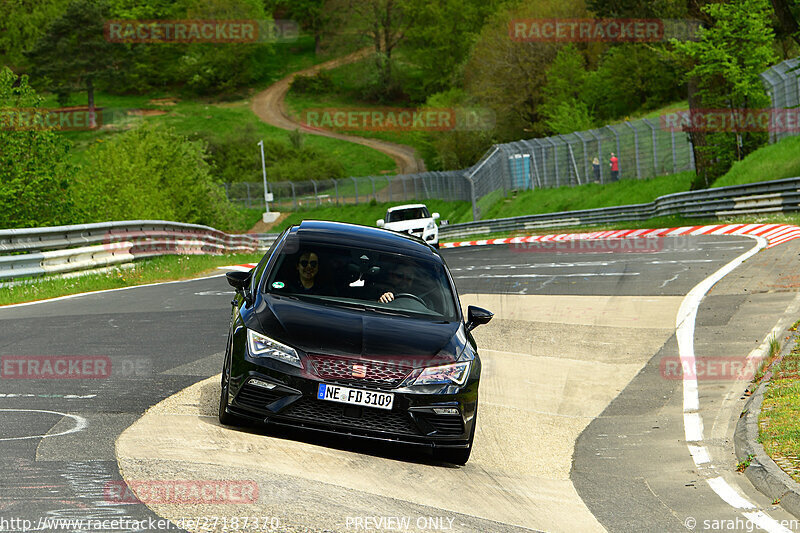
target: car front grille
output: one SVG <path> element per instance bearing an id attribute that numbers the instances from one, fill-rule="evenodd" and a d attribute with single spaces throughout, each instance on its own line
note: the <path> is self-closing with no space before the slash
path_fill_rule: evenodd
<path id="1" fill-rule="evenodd" d="M 341 382 L 350 385 L 358 385 L 370 387 L 391 388 L 398 386 L 413 371 L 412 367 L 388 362 L 372 361 L 322 355 L 308 355 L 310 371 L 321 379 L 327 381 Z"/>
<path id="2" fill-rule="evenodd" d="M 235 396 L 234 404 L 243 408 L 255 411 L 263 412 L 267 411 L 267 406 L 282 397 L 284 395 L 274 391 L 252 385 L 248 383 L 243 386 L 239 393 Z"/>
<path id="3" fill-rule="evenodd" d="M 369 431 L 373 431 L 407 435 L 419 435 L 420 433 L 410 418 L 407 414 L 365 407 L 344 406 L 329 402 L 304 398 L 295 402 L 278 415 L 282 418 L 312 422 Z"/>

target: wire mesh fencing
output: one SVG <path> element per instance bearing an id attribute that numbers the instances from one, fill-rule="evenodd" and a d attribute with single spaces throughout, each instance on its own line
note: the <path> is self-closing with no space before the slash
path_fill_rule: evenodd
<path id="1" fill-rule="evenodd" d="M 482 204 L 512 190 L 527 190 L 581 185 L 589 183 L 605 184 L 618 179 L 646 179 L 695 169 L 694 152 L 689 135 L 677 127 L 670 127 L 668 115 L 654 119 L 641 119 L 584 131 L 494 145 L 470 169 L 391 176 L 354 177 L 335 180 L 316 180 L 269 183 L 270 192 L 274 195 L 274 209 L 296 209 L 311 206 L 357 204 L 374 200 L 378 202 L 403 202 L 436 199 L 471 202 L 475 221 L 480 219 Z M 800 107 L 800 61 L 793 59 L 779 64 L 760 74 L 771 100 L 773 110 Z M 247 207 L 264 207 L 264 191 L 262 182 L 225 184 L 228 198 Z M 799 132 L 770 130 L 770 143 Z M 612 157 L 617 159 L 612 167 Z"/>

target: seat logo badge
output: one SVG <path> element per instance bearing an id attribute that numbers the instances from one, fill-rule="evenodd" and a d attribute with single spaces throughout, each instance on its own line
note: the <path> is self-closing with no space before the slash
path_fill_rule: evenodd
<path id="1" fill-rule="evenodd" d="M 365 378 L 367 373 L 367 369 L 366 365 L 354 364 L 352 368 L 352 377 L 357 378 Z"/>

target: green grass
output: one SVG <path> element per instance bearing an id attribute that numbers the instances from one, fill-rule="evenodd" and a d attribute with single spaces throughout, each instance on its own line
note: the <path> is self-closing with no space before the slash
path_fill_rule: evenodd
<path id="1" fill-rule="evenodd" d="M 397 103 L 382 105 L 366 102 L 358 96 L 362 90 L 363 81 L 372 75 L 370 62 L 374 59 L 368 58 L 361 61 L 344 65 L 328 71 L 334 84 L 337 89 L 336 93 L 324 94 L 305 94 L 290 90 L 286 98 L 286 104 L 290 114 L 295 120 L 303 120 L 304 116 L 303 112 L 310 108 L 345 108 L 376 109 L 388 107 L 418 107 L 409 103 Z M 436 169 L 435 151 L 432 147 L 429 134 L 424 131 L 387 131 L 341 130 L 336 128 L 332 130 L 345 134 L 383 140 L 413 147 L 424 160 L 427 168 Z"/>
<path id="2" fill-rule="evenodd" d="M 92 274 L 67 279 L 58 277 L 37 278 L 30 283 L 9 286 L 0 291 L 0 305 L 29 302 L 80 293 L 139 285 L 158 282 L 193 278 L 208 274 L 218 273 L 217 267 L 245 263 L 258 262 L 264 254 L 251 254 L 172 256 L 167 256 L 145 259 L 135 262 L 132 268 L 114 269 L 106 273 Z"/>
<path id="3" fill-rule="evenodd" d="M 123 109 L 140 109 L 165 113 L 157 116 L 123 116 L 117 127 L 93 131 L 62 132 L 75 144 L 72 154 L 74 162 L 88 165 L 87 150 L 91 145 L 108 141 L 128 128 L 143 120 L 157 122 L 170 126 L 183 135 L 212 135 L 224 137 L 251 123 L 262 139 L 289 143 L 288 132 L 264 123 L 252 113 L 249 100 L 220 103 L 214 103 L 195 100 L 180 100 L 170 106 L 161 106 L 150 103 L 151 97 L 121 97 L 100 93 L 97 97 L 97 105 L 108 108 Z M 347 175 L 359 176 L 391 171 L 396 167 L 393 159 L 373 149 L 349 142 L 317 136 L 304 135 L 304 144 L 331 155 L 341 162 Z M 261 181 L 260 172 L 242 181 Z M 258 147 L 253 145 L 253 153 L 258 154 Z"/>
<path id="4" fill-rule="evenodd" d="M 173 127 L 183 135 L 211 135 L 224 138 L 251 123 L 263 139 L 289 143 L 288 132 L 263 123 L 250 109 L 252 94 L 294 71 L 331 59 L 324 56 L 315 56 L 313 52 L 313 38 L 301 37 L 296 43 L 275 43 L 276 54 L 272 56 L 270 74 L 252 88 L 242 92 L 237 99 L 226 101 L 185 96 L 177 92 L 156 92 L 145 95 L 115 95 L 99 92 L 95 94 L 96 106 L 115 111 L 113 125 L 94 131 L 67 131 L 60 133 L 74 142 L 71 159 L 78 164 L 88 164 L 87 149 L 95 144 L 107 142 L 117 135 L 144 120 L 165 124 Z M 392 158 L 368 147 L 344 141 L 317 136 L 305 135 L 303 144 L 333 156 L 342 163 L 347 176 L 376 175 L 393 172 L 397 165 Z M 72 106 L 86 106 L 86 93 L 73 93 L 67 105 Z M 45 94 L 44 108 L 59 108 L 54 95 Z M 142 117 L 124 113 L 131 110 L 142 110 L 146 112 L 163 114 Z M 177 105 L 159 105 L 151 100 L 166 98 L 174 99 Z M 261 181 L 260 172 L 241 181 Z M 252 153 L 257 154 L 258 148 L 254 144 Z"/>
<path id="5" fill-rule="evenodd" d="M 779 463 L 794 480 L 800 482 L 800 342 L 796 341 L 794 349 L 779 362 L 772 365 L 773 376 L 766 389 L 759 419 L 759 439 L 768 454 Z"/>
<path id="6" fill-rule="evenodd" d="M 742 184 L 800 176 L 800 135 L 786 138 L 777 143 L 765 146 L 750 154 L 741 161 L 735 163 L 727 173 L 713 183 L 712 187 L 717 187 Z"/>
<path id="7" fill-rule="evenodd" d="M 591 183 L 573 187 L 564 187 L 549 189 L 538 189 L 520 192 L 498 200 L 481 212 L 481 219 L 492 219 L 534 214 L 578 210 L 653 202 L 659 196 L 688 190 L 694 172 L 685 172 L 678 174 L 658 177 L 645 180 L 624 180 L 603 185 Z"/>

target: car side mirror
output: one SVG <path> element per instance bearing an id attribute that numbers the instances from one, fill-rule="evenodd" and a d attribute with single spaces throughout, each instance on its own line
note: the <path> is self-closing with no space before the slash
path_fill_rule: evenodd
<path id="1" fill-rule="evenodd" d="M 474 329 L 479 325 L 488 323 L 494 316 L 492 312 L 482 308 L 474 306 L 468 306 L 468 319 L 466 325 L 467 330 L 470 331 Z"/>
<path id="2" fill-rule="evenodd" d="M 432 217 L 435 221 L 436 220 L 440 218 L 440 214 L 438 212 L 434 212 L 432 215 Z"/>
<path id="3" fill-rule="evenodd" d="M 384 227 L 384 220 L 382 219 L 380 219 L 376 221 L 376 225 L 381 228 Z"/>
<path id="4" fill-rule="evenodd" d="M 226 272 L 226 278 L 228 282 L 236 291 L 238 293 L 242 294 L 248 304 L 251 303 L 252 298 L 247 288 L 250 282 L 252 272 L 250 271 L 245 272 L 239 271 Z"/>

